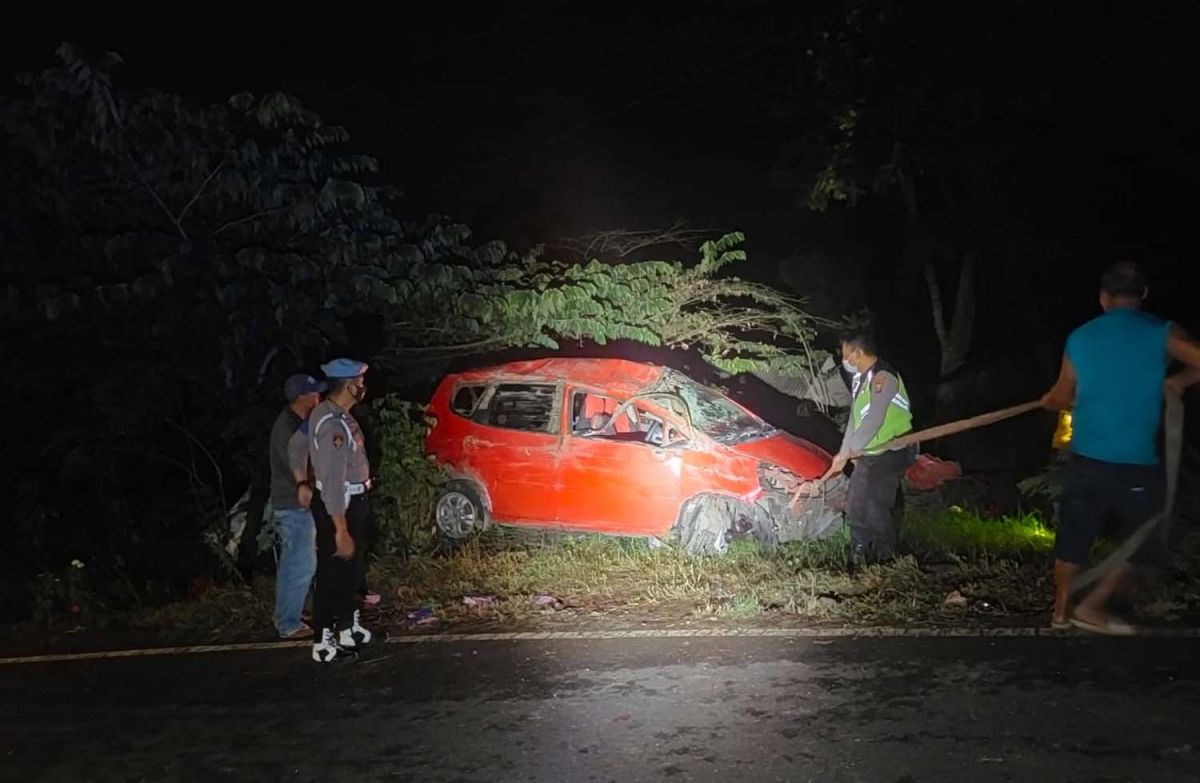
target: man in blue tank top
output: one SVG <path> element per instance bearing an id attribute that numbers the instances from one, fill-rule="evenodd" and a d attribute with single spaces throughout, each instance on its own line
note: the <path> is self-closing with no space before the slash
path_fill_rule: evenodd
<path id="1" fill-rule="evenodd" d="M 1127 568 L 1116 569 L 1071 610 L 1070 586 L 1086 560 L 1108 511 L 1118 517 L 1126 535 L 1164 509 L 1165 484 L 1155 443 L 1162 413 L 1164 391 L 1177 394 L 1200 378 L 1200 345 L 1180 327 L 1141 311 L 1148 290 L 1145 276 L 1137 264 L 1123 260 L 1106 271 L 1101 282 L 1100 303 L 1105 313 L 1080 327 L 1069 336 L 1058 381 L 1042 400 L 1043 406 L 1052 410 L 1073 409 L 1071 451 L 1061 502 L 1055 548 L 1055 603 L 1051 627 L 1064 628 L 1072 625 L 1091 631 L 1123 635 L 1133 633 L 1133 627 L 1111 615 L 1106 604 L 1127 576 Z M 1186 369 L 1167 379 L 1167 369 L 1173 359 L 1182 363 Z"/>

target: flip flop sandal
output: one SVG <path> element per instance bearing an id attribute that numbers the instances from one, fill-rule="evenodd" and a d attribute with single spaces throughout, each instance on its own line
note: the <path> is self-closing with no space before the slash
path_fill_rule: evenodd
<path id="1" fill-rule="evenodd" d="M 1114 619 L 1102 624 L 1094 623 L 1072 616 L 1070 623 L 1077 628 L 1099 634 L 1113 636 L 1131 636 L 1137 634 L 1137 628 L 1121 620 Z"/>
<path id="2" fill-rule="evenodd" d="M 287 634 L 280 634 L 279 638 L 283 640 L 304 640 L 314 638 L 314 630 L 306 624 L 301 627 Z"/>
<path id="3" fill-rule="evenodd" d="M 1072 623 L 1069 619 L 1057 620 L 1052 619 L 1049 627 L 1053 630 L 1066 630 L 1072 628 Z"/>

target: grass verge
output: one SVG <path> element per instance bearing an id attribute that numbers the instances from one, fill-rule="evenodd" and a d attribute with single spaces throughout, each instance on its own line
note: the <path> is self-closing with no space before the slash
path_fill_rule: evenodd
<path id="1" fill-rule="evenodd" d="M 900 533 L 905 554 L 891 562 L 850 572 L 847 561 L 848 543 L 845 533 L 815 542 L 794 543 L 763 552 L 754 541 L 736 541 L 724 557 L 692 558 L 670 547 L 652 548 L 646 540 L 497 529 L 450 552 L 376 561 L 370 574 L 372 588 L 385 597 L 378 623 L 395 628 L 413 627 L 419 617 L 421 629 L 472 628 L 638 627 L 720 622 L 755 623 L 945 623 L 1042 621 L 1050 606 L 1053 532 L 1033 515 L 990 520 L 952 507 L 944 512 L 909 513 Z M 270 637 L 273 582 L 265 577 L 252 585 L 217 587 L 195 600 L 142 614 L 137 625 L 154 629 L 169 642 L 197 642 Z M 1189 566 L 1200 563 L 1200 535 L 1187 538 L 1175 569 L 1143 596 L 1142 613 L 1166 620 L 1200 611 L 1200 580 Z"/>

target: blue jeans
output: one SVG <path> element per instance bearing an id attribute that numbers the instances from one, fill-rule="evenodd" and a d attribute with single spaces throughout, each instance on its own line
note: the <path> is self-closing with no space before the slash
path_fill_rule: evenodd
<path id="1" fill-rule="evenodd" d="M 308 509 L 282 509 L 272 512 L 280 549 L 277 571 L 275 606 L 275 626 L 282 636 L 300 629 L 303 625 L 301 616 L 307 594 L 316 570 L 316 539 L 314 518 Z"/>

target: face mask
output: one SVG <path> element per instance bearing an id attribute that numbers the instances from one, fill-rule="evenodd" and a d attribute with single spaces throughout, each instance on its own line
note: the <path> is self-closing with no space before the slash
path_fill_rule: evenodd
<path id="1" fill-rule="evenodd" d="M 362 403 L 365 397 L 366 391 L 365 384 L 361 384 L 353 388 L 352 395 L 357 403 Z"/>
<path id="2" fill-rule="evenodd" d="M 843 360 L 843 366 L 848 373 L 852 375 L 857 375 L 858 371 L 856 367 L 847 360 Z"/>

